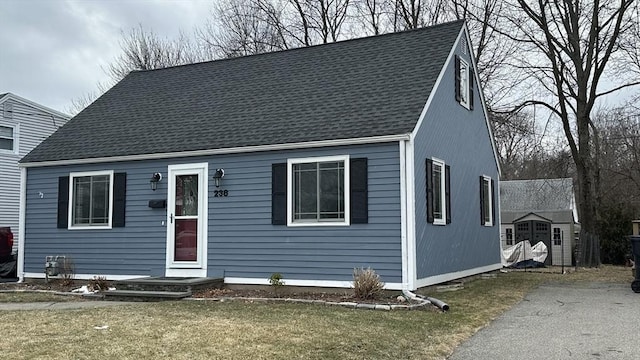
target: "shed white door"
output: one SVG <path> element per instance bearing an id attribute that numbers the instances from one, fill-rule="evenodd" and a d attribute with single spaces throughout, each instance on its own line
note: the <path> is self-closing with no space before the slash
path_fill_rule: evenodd
<path id="1" fill-rule="evenodd" d="M 167 244 L 167 261 L 166 276 L 187 277 L 206 277 L 207 269 L 206 249 L 207 245 L 207 184 L 208 163 L 196 164 L 172 165 L 168 167 Z"/>

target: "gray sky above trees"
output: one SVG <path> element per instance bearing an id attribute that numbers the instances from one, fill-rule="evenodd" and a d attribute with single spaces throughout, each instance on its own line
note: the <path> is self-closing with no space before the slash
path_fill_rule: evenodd
<path id="1" fill-rule="evenodd" d="M 155 32 L 160 37 L 176 38 L 181 30 L 190 35 L 194 27 L 205 22 L 212 4 L 209 0 L 0 0 L 0 93 L 10 92 L 54 109 L 65 112 L 71 107 L 71 100 L 95 90 L 97 82 L 105 82 L 109 79 L 103 70 L 120 54 L 121 31 L 127 32 L 131 29 L 140 25 Z"/>

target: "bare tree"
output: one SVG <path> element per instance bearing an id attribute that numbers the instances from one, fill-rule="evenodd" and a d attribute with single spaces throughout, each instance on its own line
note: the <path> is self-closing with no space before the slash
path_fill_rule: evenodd
<path id="1" fill-rule="evenodd" d="M 625 31 L 632 27 L 637 19 L 633 19 L 630 11 L 633 0 L 613 0 L 582 2 L 566 0 L 556 1 L 539 0 L 535 2 L 519 0 L 511 5 L 516 9 L 509 18 L 513 31 L 505 34 L 522 45 L 521 67 L 527 69 L 545 95 L 534 100 L 522 102 L 521 106 L 536 104 L 542 106 L 559 118 L 575 164 L 578 178 L 579 206 L 582 229 L 595 235 L 598 216 L 598 192 L 597 167 L 594 163 L 594 128 L 591 119 L 591 113 L 598 98 L 624 88 L 639 84 L 638 79 L 624 79 L 607 90 L 602 90 L 602 81 L 614 60 L 620 65 L 620 44 L 626 35 Z M 599 260 L 594 257 L 583 261 L 584 265 L 599 265 Z M 593 248 L 593 244 L 581 244 L 586 248 Z"/>

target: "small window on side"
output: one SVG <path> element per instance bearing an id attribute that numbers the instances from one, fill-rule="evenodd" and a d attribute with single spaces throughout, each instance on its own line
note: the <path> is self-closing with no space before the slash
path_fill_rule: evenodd
<path id="1" fill-rule="evenodd" d="M 506 245 L 513 245 L 513 229 L 509 228 L 508 227 L 505 231 Z"/>
<path id="2" fill-rule="evenodd" d="M 553 244 L 557 246 L 560 246 L 562 243 L 561 233 L 561 229 L 559 228 L 553 228 Z"/>

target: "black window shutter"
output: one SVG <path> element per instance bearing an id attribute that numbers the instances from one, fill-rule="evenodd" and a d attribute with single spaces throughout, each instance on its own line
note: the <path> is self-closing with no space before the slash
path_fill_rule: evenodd
<path id="1" fill-rule="evenodd" d="M 460 81 L 461 77 L 460 70 L 460 59 L 456 54 L 455 59 L 455 98 L 457 102 L 461 101 Z"/>
<path id="2" fill-rule="evenodd" d="M 451 205 L 450 184 L 450 167 L 449 165 L 445 165 L 445 193 L 446 215 L 446 223 L 449 224 L 451 223 Z"/>
<path id="3" fill-rule="evenodd" d="M 496 210 L 496 205 L 495 207 L 496 201 L 496 195 L 494 189 L 494 181 L 495 180 L 491 179 L 491 192 L 492 200 L 491 198 L 492 203 L 491 207 L 492 211 L 492 226 L 495 226 L 496 224 L 496 216 L 495 218 Z"/>
<path id="4" fill-rule="evenodd" d="M 473 110 L 474 106 L 474 73 L 475 72 L 471 71 L 469 73 L 469 104 L 470 110 Z"/>
<path id="5" fill-rule="evenodd" d="M 126 173 L 115 173 L 114 176 L 113 193 L 114 191 L 113 198 L 112 227 L 125 227 L 126 194 Z"/>
<path id="6" fill-rule="evenodd" d="M 480 189 L 479 187 L 480 193 L 480 211 L 481 225 L 484 225 L 485 214 L 484 213 L 484 200 L 485 202 L 484 195 L 483 187 L 484 177 L 480 175 L 479 179 Z"/>
<path id="7" fill-rule="evenodd" d="M 287 175 L 287 163 L 279 163 L 277 164 L 272 164 L 272 225 L 286 225 L 287 221 L 287 205 L 286 201 L 287 181 L 286 177 Z"/>
<path id="8" fill-rule="evenodd" d="M 355 158 L 350 160 L 350 220 L 352 224 L 359 223 L 368 223 L 368 171 L 367 158 Z"/>
<path id="9" fill-rule="evenodd" d="M 69 202 L 68 204 L 69 196 L 69 176 L 59 177 L 58 192 L 58 198 L 57 221 L 57 228 L 62 228 L 66 229 L 68 226 L 68 210 Z"/>
<path id="10" fill-rule="evenodd" d="M 426 159 L 426 201 L 427 223 L 434 223 L 433 198 L 433 163 L 431 159 Z"/>

